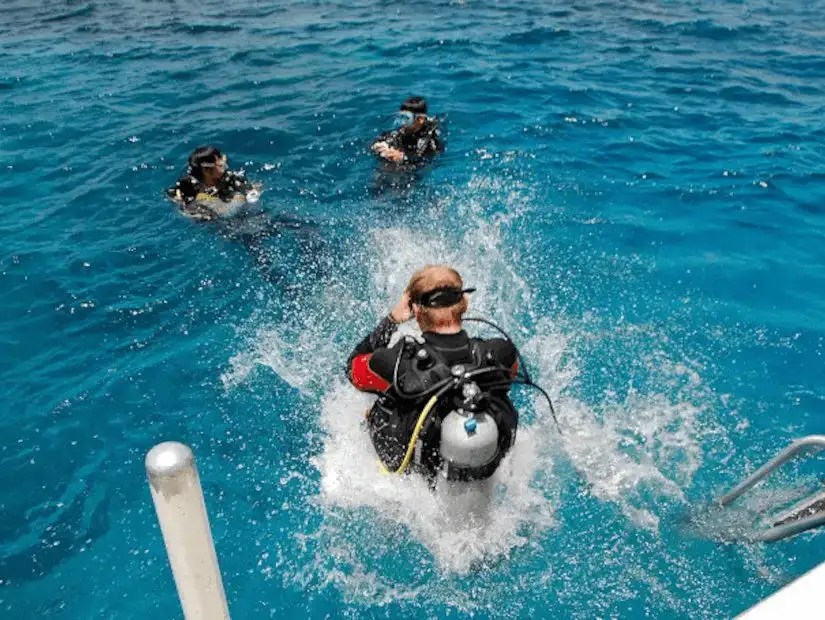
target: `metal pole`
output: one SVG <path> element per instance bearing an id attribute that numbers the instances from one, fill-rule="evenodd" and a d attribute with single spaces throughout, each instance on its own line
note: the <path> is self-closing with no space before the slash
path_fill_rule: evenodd
<path id="1" fill-rule="evenodd" d="M 166 442 L 157 445 L 148 452 L 145 463 L 153 499 L 178 592 L 186 620 L 229 620 L 229 613 L 194 456 L 190 448 L 178 442 Z"/>
<path id="2" fill-rule="evenodd" d="M 795 441 L 787 448 L 781 452 L 770 461 L 761 467 L 741 482 L 718 500 L 721 505 L 724 506 L 730 503 L 742 495 L 773 471 L 802 452 L 812 448 L 817 449 L 821 449 L 825 448 L 825 436 L 821 435 L 811 435 Z"/>
<path id="3" fill-rule="evenodd" d="M 825 525 L 825 513 L 817 513 L 807 517 L 773 526 L 764 531 L 757 534 L 754 538 L 761 541 L 768 542 L 774 542 L 820 526 Z"/>

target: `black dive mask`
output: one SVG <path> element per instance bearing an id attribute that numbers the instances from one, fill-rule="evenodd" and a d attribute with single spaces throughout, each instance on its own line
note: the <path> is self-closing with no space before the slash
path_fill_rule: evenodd
<path id="1" fill-rule="evenodd" d="M 442 287 L 421 294 L 417 298 L 412 300 L 416 304 L 427 307 L 438 308 L 450 307 L 460 302 L 464 294 L 472 293 L 477 289 L 471 288 L 462 289 L 455 287 Z"/>

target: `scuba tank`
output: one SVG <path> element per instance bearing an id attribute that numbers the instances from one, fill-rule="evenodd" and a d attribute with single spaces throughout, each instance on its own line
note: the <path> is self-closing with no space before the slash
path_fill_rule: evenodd
<path id="1" fill-rule="evenodd" d="M 471 480 L 487 478 L 494 472 L 503 455 L 499 446 L 500 433 L 497 422 L 489 413 L 489 401 L 476 382 L 470 381 L 463 384 L 461 390 L 462 406 L 450 411 L 441 422 L 440 442 L 439 451 L 442 459 L 441 474 L 449 480 Z M 464 369 L 453 367 L 453 374 L 460 376 L 464 374 Z"/>
<path id="2" fill-rule="evenodd" d="M 449 413 L 444 419 L 441 426 L 440 454 L 442 458 L 442 475 L 449 480 L 462 480 L 487 478 L 484 474 L 495 460 L 499 450 L 498 446 L 499 436 L 498 426 L 493 418 L 486 413 L 468 414 L 461 409 Z"/>

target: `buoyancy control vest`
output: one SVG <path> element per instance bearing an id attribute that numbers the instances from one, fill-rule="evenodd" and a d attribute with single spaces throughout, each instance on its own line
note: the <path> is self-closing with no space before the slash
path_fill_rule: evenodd
<path id="1" fill-rule="evenodd" d="M 390 389 L 375 402 L 368 416 L 368 422 L 372 443 L 385 468 L 394 473 L 401 466 L 422 412 L 431 398 L 439 393 L 437 401 L 425 420 L 416 440 L 411 468 L 432 480 L 439 472 L 450 480 L 468 480 L 485 479 L 492 475 L 515 440 L 519 415 L 507 395 L 512 382 L 510 370 L 496 359 L 495 351 L 482 340 L 469 339 L 466 347 L 447 351 L 423 340 L 407 336 L 399 349 Z"/>
<path id="2" fill-rule="evenodd" d="M 177 181 L 175 185 L 167 190 L 167 194 L 170 199 L 185 205 L 195 201 L 207 205 L 211 202 L 217 200 L 229 203 L 236 195 L 245 193 L 248 189 L 248 182 L 243 175 L 228 170 L 218 182 L 216 186 L 208 186 L 190 173 L 184 175 Z"/>

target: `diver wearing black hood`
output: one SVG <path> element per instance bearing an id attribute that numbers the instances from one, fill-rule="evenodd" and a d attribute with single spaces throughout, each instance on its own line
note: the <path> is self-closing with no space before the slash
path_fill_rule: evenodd
<path id="1" fill-rule="evenodd" d="M 203 146 L 195 149 L 189 157 L 186 173 L 178 179 L 174 186 L 166 190 L 167 196 L 177 203 L 183 214 L 194 219 L 212 220 L 225 214 L 232 200 L 242 196 L 244 201 L 249 198 L 248 194 L 252 188 L 243 174 L 226 170 L 227 158 L 217 147 Z"/>
<path id="2" fill-rule="evenodd" d="M 371 147 L 372 152 L 382 159 L 398 164 L 417 164 L 443 150 L 438 120 L 427 115 L 428 109 L 426 100 L 422 97 L 410 97 L 400 106 L 400 112 L 410 117 L 410 122 L 395 130 L 383 133 L 374 142 Z"/>

